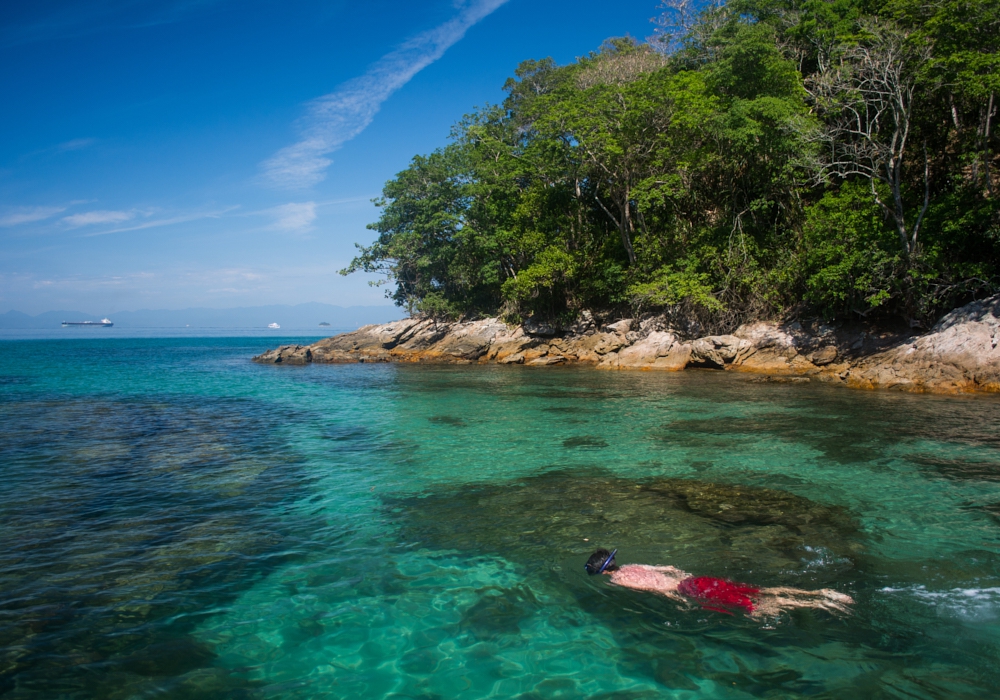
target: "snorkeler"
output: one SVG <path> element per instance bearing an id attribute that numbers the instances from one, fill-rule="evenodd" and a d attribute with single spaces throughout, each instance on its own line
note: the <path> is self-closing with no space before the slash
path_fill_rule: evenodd
<path id="1" fill-rule="evenodd" d="M 584 567 L 589 575 L 610 574 L 612 584 L 637 590 L 651 592 L 680 601 L 695 601 L 705 609 L 731 614 L 734 609 L 742 610 L 752 616 L 772 616 L 783 610 L 797 608 L 813 608 L 845 613 L 854 601 L 850 596 L 830 589 L 811 591 L 783 587 L 759 588 L 721 578 L 695 577 L 673 566 L 654 566 L 635 564 L 616 566 L 614 562 L 617 550 L 610 552 L 601 548 L 592 554 Z"/>

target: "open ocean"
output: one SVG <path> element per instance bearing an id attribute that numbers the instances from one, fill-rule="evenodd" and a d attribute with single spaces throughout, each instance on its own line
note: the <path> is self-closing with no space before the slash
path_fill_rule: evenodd
<path id="1" fill-rule="evenodd" d="M 3 339 L 0 396 L 0 696 L 5 699 L 274 698 L 1000 698 L 1000 400 L 990 396 L 941 397 L 854 391 L 817 384 L 765 384 L 723 372 L 607 372 L 588 369 L 387 365 L 257 366 L 250 356 L 297 337 L 91 338 L 78 334 L 67 339 Z M 837 588 L 858 600 L 852 616 L 803 610 L 766 620 L 727 615 L 608 585 L 606 577 L 587 577 L 582 565 L 595 547 L 619 548 L 618 563 L 673 564 L 697 575 L 724 576 L 754 584 Z"/>

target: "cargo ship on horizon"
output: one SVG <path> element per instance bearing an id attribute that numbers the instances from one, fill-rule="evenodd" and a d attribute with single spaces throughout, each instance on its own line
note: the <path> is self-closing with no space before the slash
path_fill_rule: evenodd
<path id="1" fill-rule="evenodd" d="M 113 327 L 114 323 L 105 317 L 100 321 L 81 321 L 77 322 L 69 321 L 63 321 L 61 325 L 64 327 L 72 326 L 77 327 L 81 326 L 86 327 Z"/>

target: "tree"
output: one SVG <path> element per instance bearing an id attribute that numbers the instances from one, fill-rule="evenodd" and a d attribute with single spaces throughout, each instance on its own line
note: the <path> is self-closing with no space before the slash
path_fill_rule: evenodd
<path id="1" fill-rule="evenodd" d="M 607 41 L 599 50 L 564 66 L 549 59 L 524 61 L 506 84 L 503 104 L 476 110 L 456 124 L 450 145 L 414 161 L 384 187 L 376 239 L 345 269 L 383 274 L 391 297 L 414 313 L 452 318 L 499 314 L 513 320 L 535 317 L 565 321 L 584 309 L 614 314 L 663 313 L 682 326 L 729 333 L 739 324 L 809 307 L 833 318 L 855 313 L 870 319 L 899 315 L 925 325 L 944 309 L 996 289 L 1000 264 L 1000 208 L 995 197 L 997 81 L 1000 11 L 995 0 L 731 0 L 725 5 L 710 3 L 693 19 L 681 16 L 690 6 L 672 1 L 680 26 L 673 49 L 664 52 L 626 37 Z"/>
<path id="2" fill-rule="evenodd" d="M 929 205 L 930 191 L 930 167 L 926 144 L 923 149 L 923 199 L 915 219 L 911 216 L 906 202 L 904 165 L 913 124 L 913 112 L 919 73 L 930 58 L 930 48 L 924 44 L 912 45 L 909 34 L 893 25 L 882 22 L 868 22 L 864 28 L 865 37 L 855 45 L 839 45 L 831 56 L 821 57 L 821 70 L 805 84 L 825 123 L 818 136 L 826 147 L 825 157 L 817 164 L 823 177 L 832 174 L 844 179 L 857 175 L 868 181 L 873 199 L 887 216 L 893 220 L 902 249 L 907 256 L 914 257 L 918 250 L 920 229 Z M 878 184 L 883 183 L 890 194 L 888 204 Z"/>
<path id="3" fill-rule="evenodd" d="M 469 205 L 466 155 L 460 147 L 453 146 L 434 152 L 429 157 L 414 157 L 410 167 L 385 185 L 382 197 L 374 202 L 384 209 L 380 221 L 368 226 L 380 234 L 371 246 L 358 246 L 359 254 L 341 274 L 345 275 L 358 271 L 384 275 L 385 279 L 374 284 L 397 283 L 391 298 L 411 313 L 422 312 L 441 317 L 457 317 L 481 305 L 495 306 L 498 289 L 490 290 L 490 279 L 484 279 L 483 270 L 474 264 L 467 264 L 479 241 L 474 227 L 469 226 Z"/>

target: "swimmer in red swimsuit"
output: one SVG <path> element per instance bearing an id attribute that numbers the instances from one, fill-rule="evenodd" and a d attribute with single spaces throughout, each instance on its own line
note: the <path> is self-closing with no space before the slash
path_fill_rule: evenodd
<path id="1" fill-rule="evenodd" d="M 754 617 L 773 616 L 783 610 L 798 608 L 814 608 L 843 613 L 849 612 L 848 606 L 854 602 L 851 597 L 830 589 L 811 591 L 783 587 L 759 588 L 719 578 L 695 577 L 672 566 L 627 565 L 619 567 L 614 564 L 615 552 L 599 549 L 591 555 L 585 567 L 590 575 L 605 574 L 611 575 L 611 584 L 655 593 L 680 601 L 695 601 L 705 609 L 732 614 L 731 610 L 741 610 Z"/>

